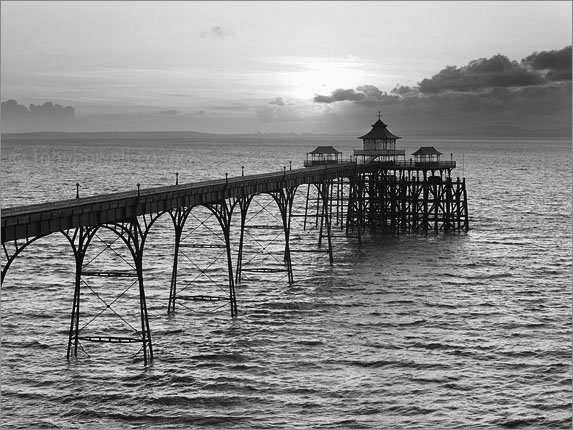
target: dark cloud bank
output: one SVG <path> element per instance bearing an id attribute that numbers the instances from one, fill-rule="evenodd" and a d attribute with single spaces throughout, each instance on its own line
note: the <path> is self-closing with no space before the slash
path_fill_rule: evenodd
<path id="1" fill-rule="evenodd" d="M 381 109 L 386 120 L 394 130 L 400 129 L 406 134 L 445 134 L 495 136 L 539 135 L 554 136 L 571 136 L 572 95 L 571 78 L 572 47 L 568 46 L 559 50 L 535 52 L 518 62 L 499 54 L 492 57 L 475 60 L 462 67 L 448 66 L 430 78 L 424 79 L 414 87 L 398 86 L 389 93 L 381 91 L 374 85 L 363 85 L 353 89 L 338 89 L 327 95 L 316 95 L 313 102 L 333 105 L 332 115 L 337 124 L 344 126 L 355 124 L 360 120 L 364 123 L 364 117 L 373 118 L 377 110 Z"/>
<path id="2" fill-rule="evenodd" d="M 572 108 L 572 46 L 558 50 L 535 52 L 518 62 L 499 54 L 489 58 L 477 59 L 462 67 L 448 66 L 430 78 L 423 79 L 415 86 L 397 86 L 388 93 L 373 85 L 366 84 L 354 88 L 338 89 L 328 94 L 316 94 L 313 99 L 315 106 L 328 106 L 321 115 L 310 118 L 303 109 L 279 97 L 256 109 L 248 109 L 254 114 L 251 132 L 255 131 L 260 123 L 276 123 L 277 128 L 286 127 L 290 130 L 338 134 L 353 134 L 367 131 L 376 118 L 379 108 L 392 131 L 402 136 L 413 135 L 531 137 L 571 136 Z M 64 107 L 50 102 L 26 107 L 8 99 L 1 107 L 2 132 L 57 131 L 199 130 L 212 129 L 215 121 L 219 132 L 245 132 L 245 119 L 224 120 L 229 129 L 220 129 L 220 120 L 203 113 L 183 114 L 177 110 L 169 109 L 146 114 L 106 115 L 78 117 L 71 106 Z M 216 35 L 221 33 L 216 29 L 211 32 Z"/>
<path id="3" fill-rule="evenodd" d="M 64 107 L 59 104 L 48 102 L 38 105 L 30 104 L 29 107 L 19 104 L 14 100 L 9 100 L 1 103 L 1 115 L 2 131 L 18 130 L 40 130 L 53 131 L 65 129 L 72 125 L 74 117 L 74 108 L 71 106 Z"/>

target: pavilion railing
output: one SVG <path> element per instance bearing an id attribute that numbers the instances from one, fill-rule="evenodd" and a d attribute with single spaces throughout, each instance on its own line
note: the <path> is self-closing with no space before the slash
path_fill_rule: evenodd
<path id="1" fill-rule="evenodd" d="M 418 169 L 422 168 L 431 169 L 433 168 L 438 169 L 452 169 L 456 167 L 456 161 L 436 161 L 392 160 L 378 160 L 364 161 L 355 157 L 351 157 L 345 160 L 340 159 L 304 160 L 304 167 L 310 167 L 315 166 L 348 163 L 366 164 L 373 165 L 379 165 L 380 167 L 406 169 Z"/>

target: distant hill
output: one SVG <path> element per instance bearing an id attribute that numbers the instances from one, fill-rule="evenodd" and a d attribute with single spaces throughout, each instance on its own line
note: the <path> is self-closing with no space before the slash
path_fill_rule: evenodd
<path id="1" fill-rule="evenodd" d="M 141 132 L 37 132 L 15 133 L 1 133 L 1 139 L 22 140 L 22 141 L 43 139 L 55 140 L 100 139 L 124 139 L 128 140 L 145 139 L 188 139 L 200 137 L 212 139 L 221 136 L 253 137 L 258 139 L 283 137 L 322 138 L 330 136 L 357 138 L 359 132 L 340 133 L 336 134 L 314 133 L 262 133 L 258 132 L 252 133 L 207 133 L 192 131 L 143 131 Z M 509 126 L 488 126 L 486 127 L 468 127 L 448 130 L 440 129 L 426 130 L 422 129 L 403 130 L 401 135 L 411 137 L 427 137 L 494 138 L 572 138 L 572 132 L 571 128 L 539 129 L 532 130 Z"/>

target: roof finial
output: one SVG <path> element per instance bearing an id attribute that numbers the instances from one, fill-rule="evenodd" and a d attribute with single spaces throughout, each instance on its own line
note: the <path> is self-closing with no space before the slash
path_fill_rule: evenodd
<path id="1" fill-rule="evenodd" d="M 381 112 L 379 109 L 378 116 L 379 120 L 381 120 Z"/>

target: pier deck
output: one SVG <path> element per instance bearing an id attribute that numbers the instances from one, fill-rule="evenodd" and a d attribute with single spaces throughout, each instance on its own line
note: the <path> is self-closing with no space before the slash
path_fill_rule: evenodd
<path id="1" fill-rule="evenodd" d="M 318 236 L 317 249 L 304 249 L 305 252 L 328 252 L 329 260 L 333 265 L 332 224 L 356 236 L 360 245 L 361 230 L 368 229 L 385 232 L 412 231 L 459 231 L 468 229 L 467 199 L 464 180 L 452 180 L 451 174 L 456 162 L 433 162 L 377 161 L 363 164 L 352 162 L 331 163 L 299 169 L 236 177 L 146 189 L 115 193 L 1 209 L 1 240 L 5 258 L 1 274 L 2 283 L 9 267 L 22 250 L 39 238 L 56 233 L 62 234 L 68 239 L 74 255 L 76 271 L 67 357 L 77 356 L 81 341 L 140 343 L 145 365 L 154 359 L 145 294 L 143 254 L 148 233 L 157 219 L 168 213 L 173 223 L 174 235 L 173 267 L 170 286 L 168 313 L 174 312 L 179 301 L 229 302 L 232 318 L 238 315 L 235 285 L 241 283 L 242 272 L 285 273 L 289 283 L 293 282 L 291 251 L 291 219 L 304 216 L 303 231 L 312 223 Z M 129 283 L 118 298 L 132 287 L 138 289 L 141 328 L 129 327 L 133 332 L 131 337 L 90 332 L 89 324 L 80 325 L 80 319 L 86 319 L 86 308 L 79 306 L 86 288 L 93 292 L 95 287 L 112 278 Z M 193 255 L 201 255 L 216 247 L 217 254 L 206 259 L 207 268 L 195 266 L 202 275 L 214 264 L 213 258 L 222 260 L 218 267 L 227 285 L 228 296 L 217 290 L 216 294 L 200 292 L 201 282 L 194 282 L 195 294 L 180 294 L 177 280 L 179 255 L 191 260 L 191 253 L 186 253 L 189 246 L 197 250 Z M 259 242 L 253 236 L 253 230 L 274 228 L 279 234 L 270 235 L 281 242 L 273 268 L 264 263 L 253 267 L 253 255 L 246 259 L 245 254 L 254 248 L 245 246 L 246 241 Z M 207 233 L 218 238 L 218 243 L 185 242 L 189 235 L 182 235 L 188 218 L 196 218 L 195 210 L 201 207 L 199 224 L 213 216 L 217 223 Z M 266 195 L 267 213 L 272 205 L 279 225 L 264 225 L 266 218 L 258 218 L 260 207 L 252 215 L 248 210 L 257 195 Z M 120 270 L 108 259 L 119 256 L 111 246 L 119 238 L 118 244 L 127 248 L 133 261 L 125 270 Z M 102 253 L 87 261 L 85 257 L 92 242 L 97 242 L 111 252 L 100 264 L 93 263 Z M 104 314 L 115 301 L 105 302 L 105 309 L 95 312 L 92 320 Z M 239 234 L 238 244 L 231 241 L 231 229 Z M 307 196 L 301 200 L 295 197 L 305 191 Z M 116 239 L 106 239 L 100 230 Z M 236 212 L 240 223 L 232 223 Z M 266 244 L 260 253 L 268 252 Z"/>
<path id="2" fill-rule="evenodd" d="M 304 184 L 319 183 L 341 177 L 348 177 L 360 172 L 373 170 L 375 166 L 358 166 L 352 163 L 338 164 L 254 175 L 233 177 L 223 179 L 145 189 L 109 194 L 24 206 L 1 209 L 1 243 L 28 237 L 48 235 L 55 232 L 91 225 L 112 223 L 140 215 L 173 209 L 182 206 L 186 207 L 212 203 L 233 197 L 239 198 L 255 194 L 281 190 L 285 187 L 294 187 Z"/>

